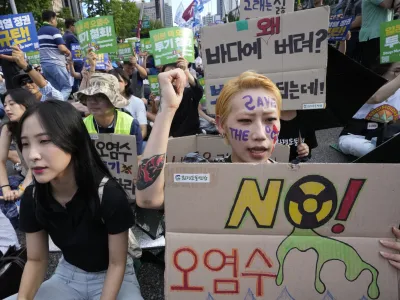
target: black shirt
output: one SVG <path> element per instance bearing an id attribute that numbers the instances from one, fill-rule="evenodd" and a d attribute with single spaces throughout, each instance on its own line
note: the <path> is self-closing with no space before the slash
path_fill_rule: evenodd
<path id="1" fill-rule="evenodd" d="M 0 59 L 0 63 L 2 68 L 2 72 L 3 72 L 7 90 L 18 88 L 21 86 L 15 86 L 13 80 L 13 78 L 17 75 L 24 73 L 21 68 L 19 68 L 17 64 L 14 62 L 8 61 L 4 59 Z"/>
<path id="2" fill-rule="evenodd" d="M 291 120 L 286 121 L 281 119 L 281 127 L 279 135 L 278 143 L 285 145 L 289 145 L 290 149 L 290 153 L 289 162 L 297 158 L 297 146 L 299 143 L 299 133 L 301 134 L 302 142 L 307 144 L 310 150 L 308 158 L 311 158 L 311 149 L 316 148 L 318 145 L 315 133 L 315 131 L 310 123 L 310 120 L 306 119 L 305 115 L 303 115 L 301 111 L 297 111 L 296 117 Z"/>
<path id="3" fill-rule="evenodd" d="M 98 272 L 107 270 L 109 262 L 108 239 L 108 234 L 118 234 L 124 232 L 134 225 L 134 217 L 126 195 L 122 189 L 112 178 L 105 184 L 100 210 L 100 217 L 95 219 L 88 205 L 79 189 L 73 197 L 71 201 L 66 204 L 66 208 L 62 207 L 49 192 L 47 198 L 37 202 L 33 197 L 33 186 L 29 186 L 26 190 L 22 198 L 20 212 L 20 228 L 23 232 L 32 233 L 44 230 L 49 234 L 53 241 L 61 250 L 66 261 L 75 266 L 87 272 Z M 38 220 L 37 215 L 45 216 L 46 224 L 41 224 Z"/>
<path id="4" fill-rule="evenodd" d="M 170 132 L 170 136 L 179 137 L 193 135 L 200 133 L 200 125 L 198 109 L 199 103 L 203 95 L 203 88 L 199 83 L 197 79 L 195 79 L 195 86 L 191 86 L 184 89 L 183 97 L 179 107 L 174 116 L 171 127 Z"/>

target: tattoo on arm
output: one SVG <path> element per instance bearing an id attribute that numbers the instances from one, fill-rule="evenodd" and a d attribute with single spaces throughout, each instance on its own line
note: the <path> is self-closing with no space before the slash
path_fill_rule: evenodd
<path id="1" fill-rule="evenodd" d="M 165 154 L 158 154 L 160 155 L 155 155 L 149 158 L 143 159 L 139 167 L 138 172 L 138 177 L 136 186 L 138 190 L 142 190 L 152 185 L 157 179 L 161 173 L 163 169 L 165 162 Z"/>

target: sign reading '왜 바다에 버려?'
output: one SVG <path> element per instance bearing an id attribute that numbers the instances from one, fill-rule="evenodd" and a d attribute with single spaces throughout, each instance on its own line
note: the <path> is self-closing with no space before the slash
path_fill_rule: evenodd
<path id="1" fill-rule="evenodd" d="M 240 19 L 243 20 L 249 19 L 269 16 L 278 15 L 294 11 L 294 0 L 246 0 L 240 6 Z"/>
<path id="2" fill-rule="evenodd" d="M 222 88 L 226 81 L 248 70 L 253 70 L 268 77 L 276 83 L 282 94 L 284 110 L 292 110 L 310 108 L 324 108 L 326 99 L 326 90 L 325 85 L 328 49 L 329 7 L 320 7 L 313 9 L 280 15 L 240 21 L 221 25 L 216 27 L 203 27 L 202 40 L 202 55 L 206 81 L 205 91 L 208 111 L 214 114 L 216 100 Z M 262 63 L 268 60 L 268 64 Z"/>
<path id="3" fill-rule="evenodd" d="M 400 61 L 400 39 L 399 41 L 400 33 L 400 20 L 396 20 L 388 22 L 381 23 L 380 32 L 380 59 L 381 63 L 385 63 L 396 62 Z"/>
<path id="4" fill-rule="evenodd" d="M 27 52 L 35 51 L 39 49 L 39 45 L 35 23 L 32 13 L 21 13 L 23 14 L 4 15 L 0 16 L 0 54 L 11 53 L 11 49 L 10 46 L 15 45 L 19 46 L 22 51 Z"/>
<path id="5" fill-rule="evenodd" d="M 198 164 L 166 163 L 165 180 L 166 252 L 166 298 L 175 300 L 234 299 L 270 299 L 275 300 L 294 299 L 298 300 L 321 299 L 399 299 L 399 287 L 396 270 L 380 255 L 380 251 L 390 251 L 382 247 L 380 240 L 395 241 L 391 228 L 398 225 L 400 204 L 397 200 L 400 190 L 397 186 L 395 176 L 384 183 L 378 179 L 383 174 L 397 174 L 400 170 L 398 165 L 363 164 L 356 167 L 345 164 L 326 165 L 304 164 L 294 171 L 286 164 L 259 164 L 244 166 L 228 164 Z M 375 201 L 384 196 L 385 202 Z"/>
<path id="6" fill-rule="evenodd" d="M 83 53 L 87 53 L 89 48 L 93 50 L 97 53 L 102 53 L 117 52 L 117 44 L 115 30 L 114 25 L 113 16 L 103 16 L 101 17 L 89 18 L 79 21 L 75 23 L 76 33 Z"/>
<path id="7" fill-rule="evenodd" d="M 138 168 L 136 146 L 136 137 L 128 135 L 102 134 L 93 134 L 91 137 L 96 149 L 105 165 L 108 167 L 112 175 L 124 189 L 132 200 L 134 197 L 134 180 L 136 177 Z"/>
<path id="8" fill-rule="evenodd" d="M 155 65 L 158 66 L 174 63 L 178 60 L 179 57 L 183 57 L 189 62 L 194 62 L 194 54 L 193 33 L 191 29 L 186 28 L 170 27 L 172 28 L 167 28 L 155 30 L 150 31 L 150 36 L 152 43 L 152 53 L 154 57 Z"/>

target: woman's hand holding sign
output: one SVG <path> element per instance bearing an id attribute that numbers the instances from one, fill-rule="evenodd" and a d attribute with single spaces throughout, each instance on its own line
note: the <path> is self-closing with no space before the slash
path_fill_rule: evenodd
<path id="1" fill-rule="evenodd" d="M 400 247 L 400 231 L 398 228 L 394 227 L 393 226 L 392 231 L 396 239 L 396 241 L 392 241 L 382 240 L 380 242 L 383 246 L 389 249 L 396 251 L 398 253 L 390 253 L 381 251 L 380 253 L 384 258 L 388 260 L 391 265 L 400 270 L 400 253 L 399 255 Z"/>

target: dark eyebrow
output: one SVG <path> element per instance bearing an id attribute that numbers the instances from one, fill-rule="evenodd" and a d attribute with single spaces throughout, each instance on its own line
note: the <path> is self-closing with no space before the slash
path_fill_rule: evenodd
<path id="1" fill-rule="evenodd" d="M 40 134 L 36 134 L 35 137 L 48 136 L 48 134 L 46 133 L 38 133 Z M 21 136 L 21 141 L 23 139 L 27 139 L 27 137 L 25 136 Z"/>

